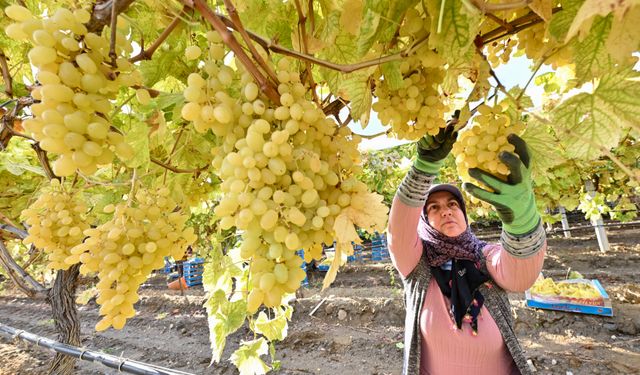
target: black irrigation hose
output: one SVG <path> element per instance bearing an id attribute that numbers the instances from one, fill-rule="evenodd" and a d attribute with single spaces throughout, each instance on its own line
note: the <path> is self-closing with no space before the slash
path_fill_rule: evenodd
<path id="1" fill-rule="evenodd" d="M 65 344 L 60 343 L 56 341 L 5 325 L 0 322 L 0 336 L 4 336 L 11 339 L 21 339 L 25 341 L 48 349 L 52 351 L 91 362 L 96 362 L 113 369 L 123 372 L 142 375 L 194 375 L 194 374 L 143 363 L 99 352 L 88 350 Z"/>

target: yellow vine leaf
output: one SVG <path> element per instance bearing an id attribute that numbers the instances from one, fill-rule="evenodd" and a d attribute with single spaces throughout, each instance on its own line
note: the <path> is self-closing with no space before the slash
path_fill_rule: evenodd
<path id="1" fill-rule="evenodd" d="M 549 22 L 552 16 L 552 9 L 555 1 L 549 0 L 534 0 L 529 4 L 529 8 L 542 18 L 545 22 Z"/>
<path id="2" fill-rule="evenodd" d="M 352 243 L 360 243 L 362 242 L 355 228 L 357 226 L 371 233 L 376 232 L 382 232 L 386 226 L 388 215 L 388 207 L 382 202 L 383 197 L 376 193 L 365 192 L 361 193 L 353 194 L 351 200 L 351 206 L 344 209 L 336 218 L 333 226 L 336 242 L 334 258 L 326 275 L 323 281 L 323 290 L 330 286 L 337 276 L 338 268 L 345 263 L 347 256 L 353 254 L 353 248 Z"/>
<path id="3" fill-rule="evenodd" d="M 306 52 L 310 54 L 315 54 L 322 50 L 326 47 L 325 43 L 321 40 L 310 35 L 307 35 L 306 44 Z M 291 32 L 291 40 L 294 50 L 305 51 L 301 43 L 299 33 L 295 30 Z"/>
<path id="4" fill-rule="evenodd" d="M 347 0 L 344 4 L 342 13 L 340 19 L 340 24 L 343 30 L 353 35 L 358 35 L 358 33 L 362 19 L 363 5 L 363 0 Z"/>
<path id="5" fill-rule="evenodd" d="M 636 27 L 640 22 L 640 5 L 621 12 L 615 12 L 614 18 L 608 38 L 605 44 L 606 49 L 613 59 L 622 63 L 631 58 L 631 54 L 639 49 L 640 27 Z"/>
<path id="6" fill-rule="evenodd" d="M 565 39 L 566 42 L 578 34 L 585 35 L 590 31 L 591 24 L 595 16 L 605 16 L 612 12 L 622 12 L 634 5 L 640 4 L 640 0 L 586 0 L 580 8 L 570 27 Z"/>

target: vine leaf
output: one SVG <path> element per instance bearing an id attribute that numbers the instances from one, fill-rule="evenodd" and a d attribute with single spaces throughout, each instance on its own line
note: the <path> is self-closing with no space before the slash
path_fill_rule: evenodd
<path id="1" fill-rule="evenodd" d="M 357 35 L 361 25 L 363 8 L 364 5 L 362 0 L 347 0 L 344 4 L 340 19 L 340 25 L 342 29 L 349 33 L 353 35 Z"/>
<path id="2" fill-rule="evenodd" d="M 267 341 L 263 338 L 260 338 L 255 340 L 244 342 L 242 344 L 232 355 L 230 359 L 233 364 L 237 367 L 241 375 L 252 375 L 265 374 L 271 368 L 259 357 L 268 354 L 269 348 Z"/>
<path id="3" fill-rule="evenodd" d="M 599 17 L 594 22 L 590 32 L 582 41 L 578 41 L 575 45 L 575 55 L 576 75 L 581 82 L 585 82 L 606 72 L 610 71 L 613 67 L 612 61 L 605 45 L 612 23 L 612 16 L 608 16 L 604 18 Z"/>
<path id="4" fill-rule="evenodd" d="M 609 36 L 605 44 L 606 49 L 614 60 L 622 63 L 631 58 L 631 53 L 640 50 L 640 27 L 637 26 L 640 24 L 640 5 L 630 9 L 622 15 L 618 11 L 614 15 L 614 19 Z"/>
<path id="5" fill-rule="evenodd" d="M 150 163 L 149 146 L 149 128 L 146 122 L 133 120 L 130 129 L 125 136 L 125 141 L 134 148 L 134 155 L 131 159 L 126 161 L 126 165 L 131 168 L 140 168 L 146 171 Z"/>
<path id="6" fill-rule="evenodd" d="M 279 341 L 283 340 L 287 335 L 288 328 L 287 317 L 287 309 L 291 310 L 291 306 L 288 306 L 283 310 L 278 307 L 276 317 L 269 319 L 265 312 L 261 311 L 255 321 L 255 332 L 263 335 L 270 341 L 278 340 Z"/>
<path id="7" fill-rule="evenodd" d="M 591 27 L 591 24 L 596 16 L 605 16 L 613 12 L 621 12 L 623 13 L 631 6 L 639 3 L 638 0 L 586 0 L 579 9 L 569 29 L 565 38 L 566 42 L 578 34 L 586 35 Z"/>
<path id="8" fill-rule="evenodd" d="M 617 71 L 604 75 L 593 91 L 593 93 L 581 93 L 567 100 L 553 111 L 554 122 L 559 128 L 564 129 L 564 133 L 559 135 L 566 150 L 568 158 L 591 160 L 598 158 L 602 153 L 601 148 L 609 149 L 617 145 L 621 138 L 633 124 L 640 122 L 640 103 L 637 99 L 640 95 L 640 82 L 632 79 L 638 74 L 629 69 L 621 71 Z"/>
<path id="9" fill-rule="evenodd" d="M 389 90 L 395 90 L 399 89 L 403 87 L 403 78 L 400 69 L 400 61 L 393 61 L 381 65 L 381 70 L 384 76 L 384 80 L 389 86 Z"/>
<path id="10" fill-rule="evenodd" d="M 350 107 L 351 117 L 355 120 L 360 122 L 363 128 L 366 128 L 369 121 L 372 103 L 372 92 L 369 77 L 370 73 L 368 69 L 367 71 L 361 71 L 349 74 L 343 82 L 341 86 L 341 96 L 345 99 L 350 101 Z"/>
<path id="11" fill-rule="evenodd" d="M 246 315 L 246 300 L 241 300 L 230 302 L 227 300 L 225 292 L 221 290 L 217 290 L 207 301 L 205 304 L 208 314 L 208 322 L 210 333 L 210 338 L 212 353 L 212 362 L 219 362 L 225 346 L 227 336 L 234 332 L 241 327 L 244 322 Z"/>
<path id="12" fill-rule="evenodd" d="M 376 35 L 379 31 L 379 27 L 382 22 L 382 15 L 385 14 L 389 6 L 389 1 L 365 0 L 365 2 L 356 52 L 361 56 L 367 53 L 376 40 Z"/>
<path id="13" fill-rule="evenodd" d="M 205 265 L 203 273 L 203 285 L 206 291 L 212 293 L 218 290 L 222 290 L 225 294 L 232 291 L 233 282 L 232 278 L 241 276 L 243 272 L 234 262 L 231 257 L 223 255 L 221 247 L 213 247 L 209 253 L 209 260 Z M 184 182 L 183 186 L 187 184 Z"/>
<path id="14" fill-rule="evenodd" d="M 550 131 L 549 126 L 535 119 L 531 119 L 527 124 L 522 137 L 525 141 L 532 160 L 532 174 L 535 176 L 545 175 L 547 171 L 557 165 L 561 164 L 565 160 L 563 156 L 559 154 L 559 146 L 556 140 Z M 555 157 L 549 157 L 549 155 L 555 155 Z"/>
<path id="15" fill-rule="evenodd" d="M 429 46 L 437 51 L 447 62 L 455 61 L 458 57 L 463 56 L 467 53 L 480 29 L 480 15 L 468 12 L 461 1 L 444 1 L 442 20 L 440 31 L 438 28 L 440 24 L 440 8 L 442 0 L 427 0 L 426 5 L 431 18 L 431 32 L 429 38 Z"/>
<path id="16" fill-rule="evenodd" d="M 376 193 L 360 193 L 352 195 L 351 200 L 352 206 L 346 208 L 336 217 L 333 228 L 335 235 L 336 242 L 334 258 L 326 275 L 323 281 L 323 290 L 327 288 L 335 279 L 339 266 L 345 263 L 347 256 L 353 253 L 352 243 L 361 243 L 361 239 L 356 231 L 355 226 L 359 227 L 370 233 L 376 232 L 382 232 L 386 226 L 388 215 L 388 208 L 383 202 L 384 197 Z M 354 207 L 362 207 L 358 210 Z"/>
<path id="17" fill-rule="evenodd" d="M 552 9 L 555 1 L 549 0 L 534 0 L 529 4 L 529 8 L 542 18 L 545 22 L 549 22 L 552 16 Z"/>
<path id="18" fill-rule="evenodd" d="M 585 0 L 562 0 L 562 10 L 553 15 L 548 28 L 549 34 L 558 41 L 563 41 L 568 31 L 571 26 L 576 15 L 584 1 Z"/>
<path id="19" fill-rule="evenodd" d="M 335 39 L 322 53 L 321 58 L 337 63 L 343 64 L 356 62 L 359 57 L 357 53 L 357 41 L 350 34 L 339 34 Z M 334 70 L 326 68 L 321 68 L 320 70 L 323 78 L 324 78 L 332 92 L 337 93 L 340 89 L 344 75 Z"/>

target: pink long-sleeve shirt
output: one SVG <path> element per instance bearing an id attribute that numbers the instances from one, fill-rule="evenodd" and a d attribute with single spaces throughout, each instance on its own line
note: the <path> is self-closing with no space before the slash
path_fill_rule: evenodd
<path id="1" fill-rule="evenodd" d="M 486 307 L 482 307 L 478 320 L 478 335 L 474 336 L 468 323 L 463 323 L 462 330 L 457 330 L 448 312 L 450 302 L 442 293 L 435 280 L 431 278 L 420 314 L 421 348 L 421 374 L 441 375 L 452 374 L 497 375 L 518 373 L 497 326 Z M 412 207 L 405 204 L 395 197 L 390 211 L 388 231 L 388 245 L 393 263 L 403 277 L 407 277 L 416 266 L 421 259 L 423 248 L 417 233 L 422 207 Z M 524 291 L 534 283 L 541 270 L 546 250 L 546 241 L 542 248 L 534 255 L 526 258 L 516 258 L 503 249 L 500 244 L 489 244 L 482 249 L 486 259 L 486 266 L 494 282 L 507 291 Z"/>

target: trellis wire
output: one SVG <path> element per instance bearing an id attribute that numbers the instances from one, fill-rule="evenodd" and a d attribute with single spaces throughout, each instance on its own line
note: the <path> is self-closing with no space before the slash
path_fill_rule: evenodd
<path id="1" fill-rule="evenodd" d="M 165 368 L 107 354 L 85 349 L 62 343 L 18 329 L 0 323 L 0 336 L 7 337 L 13 339 L 21 339 L 25 341 L 48 349 L 52 351 L 77 358 L 86 361 L 99 363 L 107 367 L 123 372 L 142 375 L 193 375 L 195 374 Z"/>
<path id="2" fill-rule="evenodd" d="M 640 225 L 640 221 L 633 221 L 629 222 L 624 222 L 605 223 L 601 225 L 597 225 L 595 226 L 591 224 L 583 225 L 579 226 L 571 227 L 567 229 L 553 229 L 547 232 L 547 234 L 552 234 L 559 233 L 568 232 L 587 229 L 592 229 L 595 227 L 618 227 L 635 226 Z M 493 234 L 480 235 L 476 236 L 481 239 L 489 239 L 500 238 L 501 232 Z"/>

